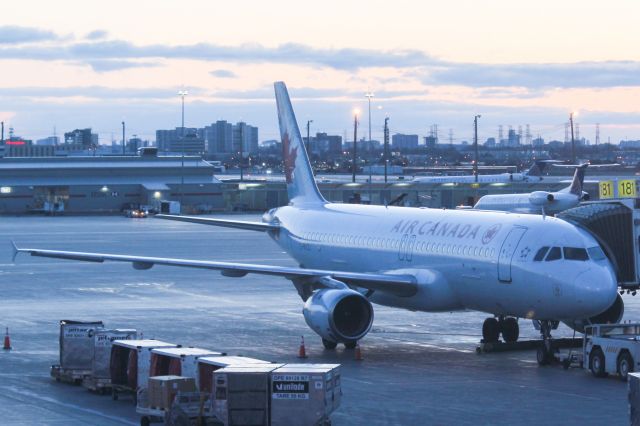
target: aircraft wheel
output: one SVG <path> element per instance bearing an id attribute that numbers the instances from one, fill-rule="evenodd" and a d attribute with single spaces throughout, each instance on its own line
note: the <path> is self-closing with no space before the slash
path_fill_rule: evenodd
<path id="1" fill-rule="evenodd" d="M 346 349 L 355 349 L 356 345 L 357 345 L 357 341 L 356 340 L 352 340 L 352 341 L 345 342 L 344 345 Z"/>
<path id="2" fill-rule="evenodd" d="M 621 381 L 627 381 L 628 373 L 633 372 L 633 359 L 629 353 L 625 351 L 625 352 L 621 353 L 618 359 L 617 364 L 617 368 Z"/>
<path id="3" fill-rule="evenodd" d="M 592 373 L 595 377 L 606 377 L 605 366 L 605 356 L 600 348 L 596 348 L 591 352 L 589 362 L 590 360 L 590 369 Z"/>
<path id="4" fill-rule="evenodd" d="M 497 319 L 493 318 L 488 318 L 484 321 L 482 331 L 483 335 L 483 339 L 485 343 L 492 343 L 497 342 L 499 337 L 500 331 L 500 327 Z"/>
<path id="5" fill-rule="evenodd" d="M 328 350 L 332 350 L 336 348 L 337 346 L 337 342 L 336 342 L 329 340 L 323 338 L 322 341 L 324 347 Z"/>
<path id="6" fill-rule="evenodd" d="M 507 317 L 502 321 L 501 326 L 501 330 L 502 336 L 505 342 L 509 343 L 513 343 L 517 341 L 519 336 L 519 326 L 516 318 L 511 317 Z"/>
<path id="7" fill-rule="evenodd" d="M 541 343 L 538 347 L 536 352 L 537 360 L 539 366 L 545 366 L 550 364 L 550 358 L 549 354 L 546 349 L 544 343 Z"/>

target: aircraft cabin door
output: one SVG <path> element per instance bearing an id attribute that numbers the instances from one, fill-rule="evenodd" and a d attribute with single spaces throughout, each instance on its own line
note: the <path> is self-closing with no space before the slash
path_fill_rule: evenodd
<path id="1" fill-rule="evenodd" d="M 524 227 L 514 227 L 507 236 L 501 247 L 498 262 L 498 279 L 503 282 L 511 282 L 512 280 L 511 267 L 512 261 L 519 243 L 527 229 Z"/>

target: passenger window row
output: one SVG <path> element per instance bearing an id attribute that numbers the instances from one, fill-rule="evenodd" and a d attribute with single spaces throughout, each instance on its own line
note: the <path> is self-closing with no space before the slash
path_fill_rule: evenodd
<path id="1" fill-rule="evenodd" d="M 495 248 L 463 245 L 446 244 L 437 242 L 419 242 L 396 239 L 358 236 L 352 235 L 331 234 L 323 233 L 310 233 L 305 236 L 305 240 L 309 241 L 354 247 L 355 246 L 385 249 L 399 250 L 402 244 L 403 250 L 407 250 L 407 245 L 413 244 L 411 251 L 427 253 L 480 257 L 490 258 L 496 256 Z"/>

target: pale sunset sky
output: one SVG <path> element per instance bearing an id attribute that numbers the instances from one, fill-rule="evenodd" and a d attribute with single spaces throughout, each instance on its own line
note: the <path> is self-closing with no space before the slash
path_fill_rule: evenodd
<path id="1" fill-rule="evenodd" d="M 186 126 L 201 127 L 222 118 L 234 122 L 242 120 L 260 127 L 260 140 L 275 139 L 278 133 L 272 81 L 281 80 L 287 82 L 301 128 L 312 118 L 312 130 L 351 136 L 352 110 L 357 107 L 366 112 L 366 91 L 373 91 L 372 114 L 373 139 L 381 139 L 384 116 L 390 116 L 391 132 L 427 134 L 432 124 L 438 124 L 441 141 L 446 142 L 451 128 L 456 142 L 472 139 L 473 115 L 482 114 L 479 126 L 481 140 L 498 134 L 498 126 L 530 126 L 532 135 L 562 140 L 569 111 L 577 111 L 580 135 L 595 142 L 595 124 L 600 122 L 601 142 L 640 138 L 640 0 L 579 1 L 461 0 L 435 1 L 285 1 L 142 0 L 78 1 L 19 0 L 4 3 L 0 17 L 0 118 L 24 137 L 36 139 L 77 128 L 92 127 L 104 144 L 120 137 L 120 121 L 127 121 L 127 133 L 154 140 L 156 129 L 180 125 L 180 102 L 177 92 L 183 87 L 189 91 L 186 102 Z M 365 135 L 368 121 L 366 113 L 361 118 L 361 135 Z"/>

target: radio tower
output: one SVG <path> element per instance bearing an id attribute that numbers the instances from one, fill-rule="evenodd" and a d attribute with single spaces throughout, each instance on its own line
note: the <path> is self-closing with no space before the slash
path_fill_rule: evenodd
<path id="1" fill-rule="evenodd" d="M 599 123 L 596 123 L 596 128 L 595 143 L 596 147 L 600 142 L 600 130 Z"/>
<path id="2" fill-rule="evenodd" d="M 530 125 L 528 124 L 526 124 L 525 137 L 525 143 L 528 145 L 532 145 L 532 136 L 530 130 Z"/>

